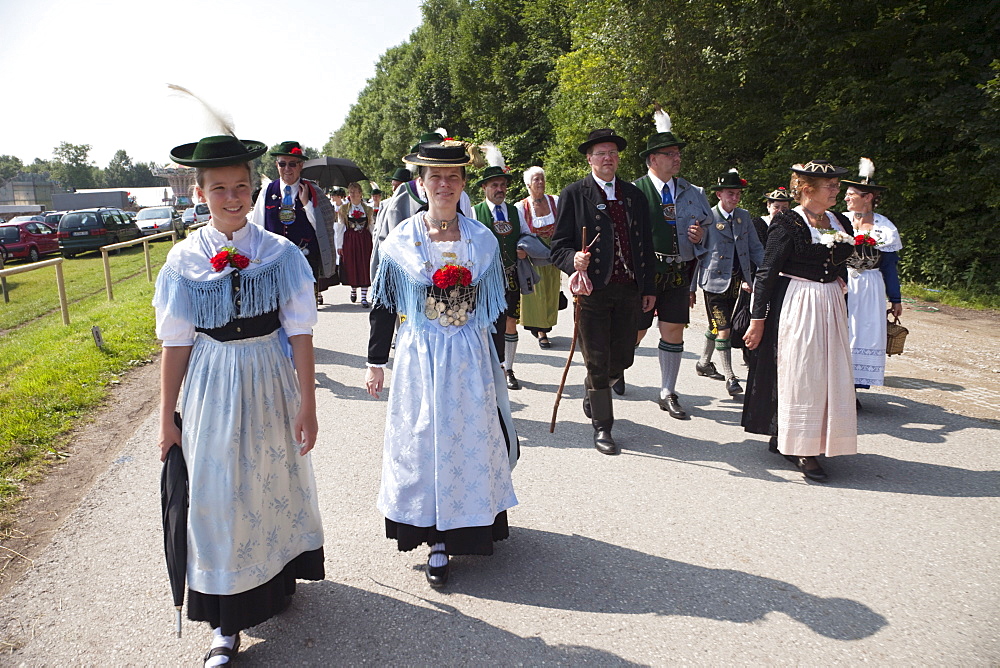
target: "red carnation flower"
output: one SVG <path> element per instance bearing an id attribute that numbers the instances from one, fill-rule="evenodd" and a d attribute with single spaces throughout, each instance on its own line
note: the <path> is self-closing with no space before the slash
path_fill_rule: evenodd
<path id="1" fill-rule="evenodd" d="M 246 257 L 240 254 L 235 254 L 232 258 L 232 264 L 238 269 L 244 269 L 250 264 L 250 260 Z"/>
<path id="2" fill-rule="evenodd" d="M 748 181 L 746 179 L 742 179 L 742 177 L 740 180 L 741 186 L 745 186 L 744 187 L 748 185 Z"/>
<path id="3" fill-rule="evenodd" d="M 448 264 L 434 272 L 432 279 L 436 287 L 443 289 L 447 289 L 460 284 L 467 286 L 471 283 L 472 276 L 470 271 L 467 268 Z"/>
<path id="4" fill-rule="evenodd" d="M 299 147 L 295 147 L 290 150 L 291 155 L 302 155 L 302 151 Z"/>
<path id="5" fill-rule="evenodd" d="M 219 272 L 227 266 L 229 262 L 229 255 L 227 251 L 221 251 L 212 257 L 210 261 L 215 271 Z"/>

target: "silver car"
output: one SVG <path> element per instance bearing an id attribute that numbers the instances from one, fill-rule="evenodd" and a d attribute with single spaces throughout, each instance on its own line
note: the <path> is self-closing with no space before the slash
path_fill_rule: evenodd
<path id="1" fill-rule="evenodd" d="M 168 232 L 172 230 L 176 231 L 179 238 L 184 236 L 184 227 L 180 215 L 172 207 L 162 206 L 145 208 L 139 211 L 136 217 L 136 223 L 143 236 L 147 236 L 159 233 Z"/>

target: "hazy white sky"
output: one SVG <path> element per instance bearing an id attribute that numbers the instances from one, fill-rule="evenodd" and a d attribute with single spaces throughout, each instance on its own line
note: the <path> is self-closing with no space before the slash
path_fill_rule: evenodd
<path id="1" fill-rule="evenodd" d="M 232 116 L 238 136 L 271 144 L 291 139 L 319 149 L 339 126 L 385 50 L 404 41 L 420 23 L 420 0 L 368 0 L 361 2 L 306 0 L 267 2 L 260 0 L 100 0 L 0 0 L 0 88 L 4 102 L 0 109 L 0 154 L 14 154 L 27 163 L 37 157 L 48 159 L 60 141 L 92 145 L 91 159 L 104 168 L 117 149 L 125 149 L 134 160 L 166 163 L 170 147 L 216 133 L 191 101 L 168 92 L 166 83 L 182 84 Z"/>

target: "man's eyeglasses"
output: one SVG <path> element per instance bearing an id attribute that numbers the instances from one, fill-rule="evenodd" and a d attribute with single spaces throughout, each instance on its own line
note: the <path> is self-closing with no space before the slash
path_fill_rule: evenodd
<path id="1" fill-rule="evenodd" d="M 618 151 L 602 151 L 598 152 L 592 153 L 593 156 L 599 159 L 604 159 L 605 157 L 618 158 L 620 154 Z"/>
<path id="2" fill-rule="evenodd" d="M 300 161 L 291 161 L 287 162 L 283 161 L 279 161 L 276 163 L 279 168 L 284 168 L 289 167 L 294 168 L 304 164 Z"/>
<path id="3" fill-rule="evenodd" d="M 679 158 L 682 154 L 678 151 L 671 152 L 661 151 L 655 151 L 651 154 L 656 155 L 660 155 L 665 156 L 671 158 Z"/>

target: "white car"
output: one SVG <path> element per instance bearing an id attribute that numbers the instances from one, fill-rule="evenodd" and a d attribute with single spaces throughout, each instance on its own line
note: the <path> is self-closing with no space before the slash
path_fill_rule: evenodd
<path id="1" fill-rule="evenodd" d="M 184 227 L 180 216 L 172 207 L 166 206 L 151 207 L 140 210 L 137 215 L 135 222 L 143 236 L 147 236 L 159 233 L 168 232 L 172 230 L 176 231 L 179 237 L 183 237 Z"/>
<path id="2" fill-rule="evenodd" d="M 206 222 L 210 219 L 210 213 L 207 204 L 203 203 L 199 203 L 185 210 L 182 215 L 182 221 L 185 228 L 189 227 L 197 223 Z"/>

